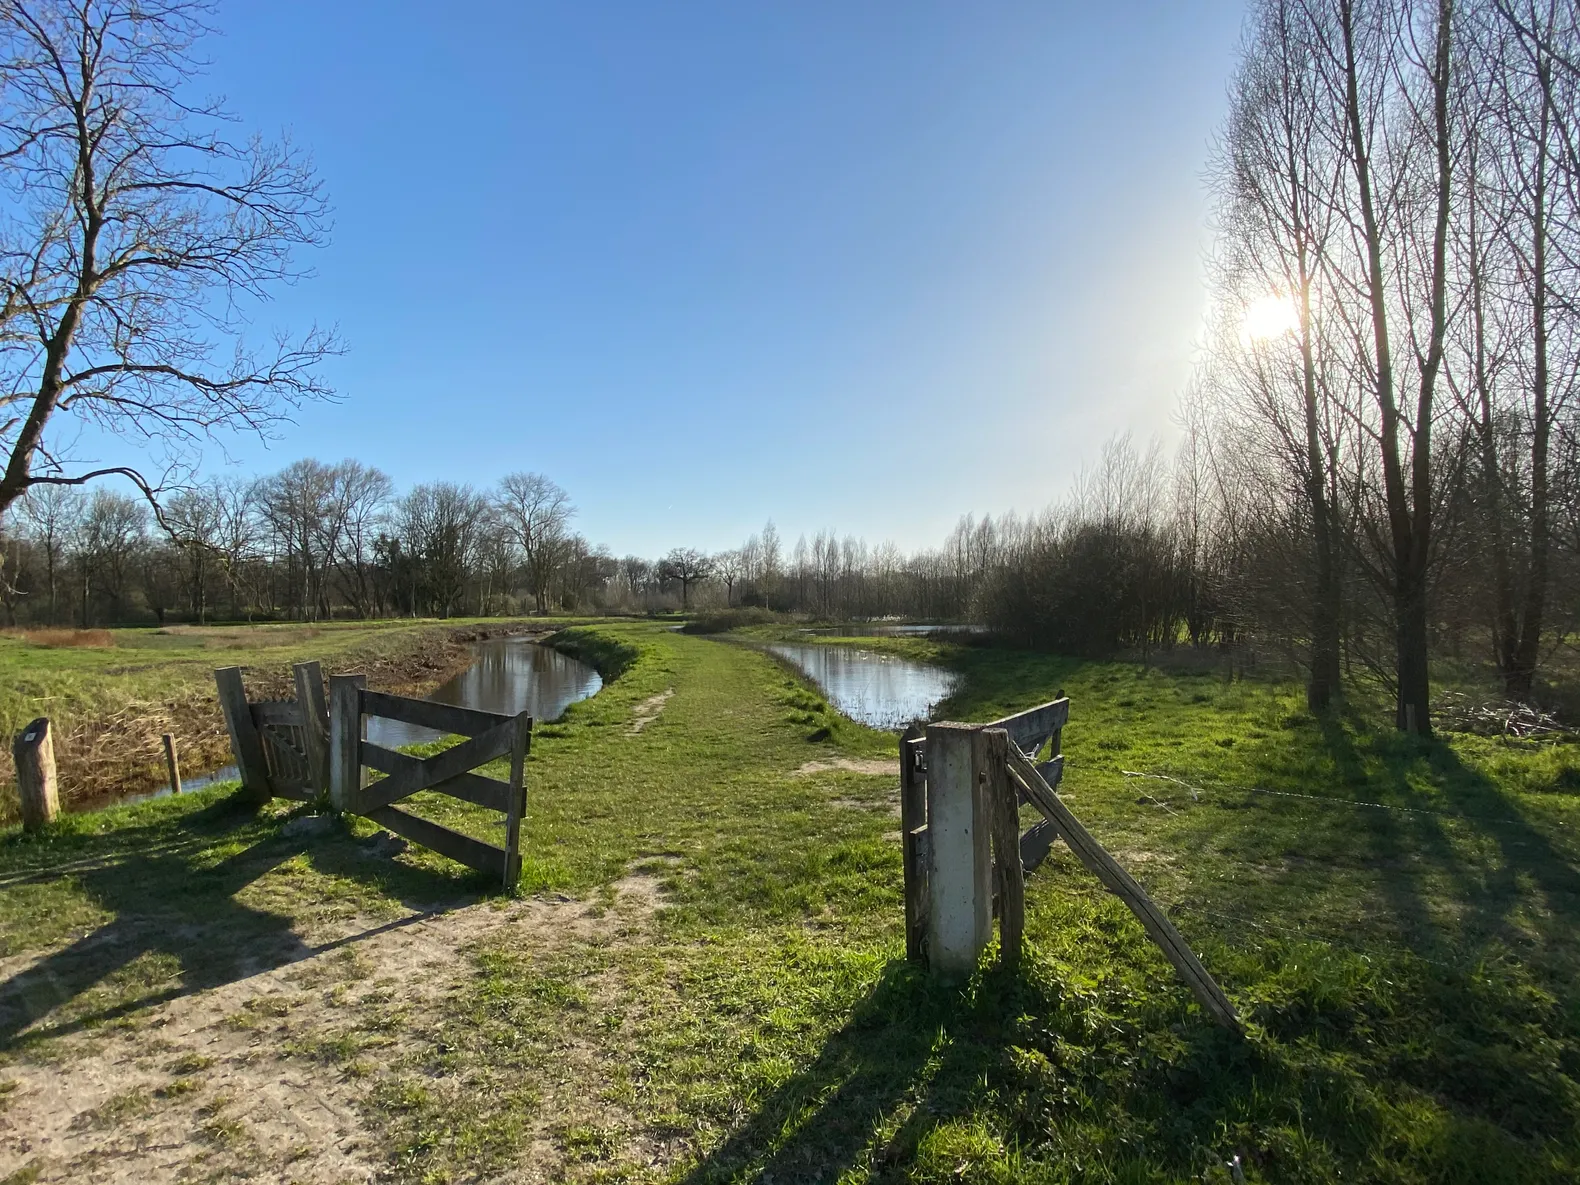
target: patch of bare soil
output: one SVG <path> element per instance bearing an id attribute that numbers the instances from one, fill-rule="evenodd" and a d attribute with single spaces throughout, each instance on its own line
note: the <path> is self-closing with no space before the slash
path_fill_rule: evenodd
<path id="1" fill-rule="evenodd" d="M 626 736 L 634 736 L 639 734 L 660 715 L 665 705 L 675 691 L 672 687 L 637 704 Z"/>
<path id="2" fill-rule="evenodd" d="M 117 1184 L 247 1178 L 315 1185 L 374 1181 L 389 1172 L 377 1135 L 362 1122 L 362 1106 L 386 1067 L 442 1015 L 443 1003 L 471 971 L 465 949 L 480 941 L 503 938 L 513 949 L 548 957 L 574 943 L 602 943 L 640 927 L 660 903 L 657 880 L 632 874 L 590 899 L 477 904 L 448 911 L 411 914 L 386 924 L 342 922 L 337 933 L 316 934 L 305 958 L 138 1011 L 124 1023 L 69 1034 L 49 1042 L 36 1059 L 24 1054 L 0 1065 L 0 1180 Z M 528 1178 L 557 1179 L 558 1146 L 544 1129 L 523 1150 Z M 573 1065 L 596 1071 L 595 1049 L 572 1049 L 560 1089 L 571 1097 L 581 1076 Z M 48 956 L 47 952 L 7 967 L 12 976 Z M 570 1097 L 542 1113 L 565 1115 L 575 1102 Z"/>
<path id="3" fill-rule="evenodd" d="M 806 776 L 826 772 L 851 772 L 869 775 L 899 775 L 897 759 L 853 759 L 837 758 L 833 759 L 808 761 L 793 771 L 793 776 Z"/>

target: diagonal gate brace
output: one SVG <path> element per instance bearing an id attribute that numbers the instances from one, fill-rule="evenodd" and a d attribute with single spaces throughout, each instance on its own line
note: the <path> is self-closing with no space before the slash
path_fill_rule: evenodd
<path id="1" fill-rule="evenodd" d="M 1243 1035 L 1243 1028 L 1232 1003 L 1209 974 L 1174 925 L 1134 879 L 1088 831 L 1046 783 L 1036 767 L 1012 744 L 1008 753 L 1010 772 L 1020 784 L 1028 802 L 1045 816 L 1081 862 L 1132 910 L 1209 1015 L 1236 1034 Z"/>

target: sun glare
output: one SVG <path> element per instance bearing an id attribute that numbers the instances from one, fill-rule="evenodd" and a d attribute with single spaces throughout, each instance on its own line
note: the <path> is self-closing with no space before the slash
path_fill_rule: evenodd
<path id="1" fill-rule="evenodd" d="M 1298 316 L 1292 300 L 1281 294 L 1273 293 L 1254 300 L 1246 307 L 1242 322 L 1242 336 L 1248 343 L 1269 341 L 1295 329 L 1298 324 Z"/>

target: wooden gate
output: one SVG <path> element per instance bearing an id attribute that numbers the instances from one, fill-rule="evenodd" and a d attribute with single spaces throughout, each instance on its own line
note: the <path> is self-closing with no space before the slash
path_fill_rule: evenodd
<path id="1" fill-rule="evenodd" d="M 468 866 L 499 877 L 506 888 L 514 887 L 520 876 L 519 831 L 525 808 L 524 766 L 530 745 L 533 718 L 527 713 L 512 716 L 368 691 L 364 676 L 350 675 L 330 678 L 330 800 L 335 809 L 364 816 L 398 834 Z M 444 827 L 394 804 L 426 789 L 504 813 L 505 844 L 502 848 Z M 379 717 L 470 738 L 433 756 L 422 759 L 366 741 L 365 718 Z M 509 782 L 474 773 L 476 768 L 507 755 L 511 758 Z M 367 782 L 363 769 L 377 770 L 387 776 Z"/>
<path id="2" fill-rule="evenodd" d="M 900 744 L 902 839 L 908 957 L 947 974 L 969 974 L 991 936 L 993 916 L 999 916 L 1001 956 L 1008 967 L 1018 963 L 1024 928 L 1024 876 L 1043 861 L 1055 839 L 1063 839 L 1080 862 L 1129 907 L 1210 1016 L 1234 1032 L 1242 1031 L 1235 1009 L 1167 916 L 1067 807 L 1056 792 L 1064 766 L 1060 745 L 1070 706 L 1062 693 L 1056 700 L 985 725 L 941 723 L 907 731 Z M 1021 830 L 1020 806 L 1030 805 L 1041 818 L 1028 830 Z M 1039 762 L 1037 756 L 1050 739 L 1049 757 Z"/>
<path id="3" fill-rule="evenodd" d="M 216 684 L 243 789 L 262 802 L 276 796 L 308 802 L 328 793 L 328 719 L 320 665 L 314 661 L 293 666 L 297 699 L 248 703 L 239 666 L 215 670 Z"/>

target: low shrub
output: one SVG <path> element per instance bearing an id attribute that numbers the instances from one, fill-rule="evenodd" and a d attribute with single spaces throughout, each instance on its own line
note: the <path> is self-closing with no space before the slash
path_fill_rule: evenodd
<path id="1" fill-rule="evenodd" d="M 716 610 L 698 614 L 682 628 L 682 632 L 689 634 L 717 634 L 740 628 L 751 626 L 783 623 L 792 619 L 788 615 L 761 608 L 747 608 Z"/>

